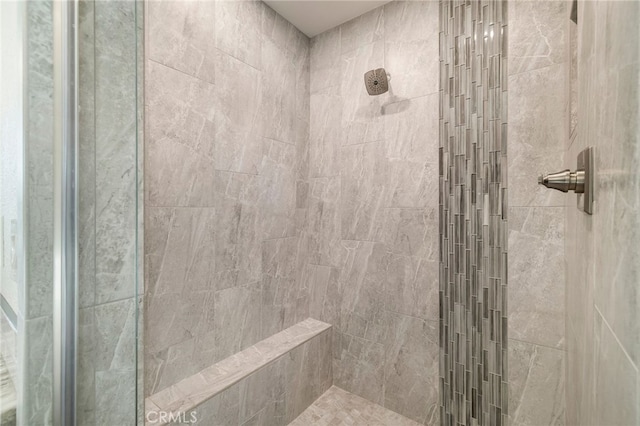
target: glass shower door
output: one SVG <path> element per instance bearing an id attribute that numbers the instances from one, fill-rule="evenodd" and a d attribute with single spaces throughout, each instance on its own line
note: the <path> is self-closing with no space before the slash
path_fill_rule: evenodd
<path id="1" fill-rule="evenodd" d="M 138 406 L 138 260 L 138 99 L 137 56 L 141 48 L 139 2 L 47 1 L 2 1 L 0 11 L 0 209 L 0 425 L 95 424 L 136 425 Z"/>

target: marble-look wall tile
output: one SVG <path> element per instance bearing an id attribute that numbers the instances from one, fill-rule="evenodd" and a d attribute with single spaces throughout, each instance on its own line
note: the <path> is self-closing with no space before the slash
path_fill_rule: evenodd
<path id="1" fill-rule="evenodd" d="M 332 86 L 340 86 L 341 82 L 341 72 L 340 68 L 341 58 L 341 27 L 339 26 L 318 35 L 311 39 L 310 46 L 311 55 L 310 60 L 310 91 L 313 94 L 319 91 L 323 91 Z"/>
<path id="2" fill-rule="evenodd" d="M 190 411 L 187 418 L 190 419 L 192 414 L 197 418 L 196 424 L 212 424 L 224 426 L 233 426 L 240 425 L 239 418 L 240 394 L 240 383 L 232 386 L 222 393 L 206 401 L 195 409 Z"/>
<path id="3" fill-rule="evenodd" d="M 384 291 L 386 299 L 385 306 L 388 311 L 430 320 L 436 320 L 439 314 L 438 293 L 438 261 L 434 259 L 428 259 L 414 256 L 390 254 L 388 267 L 389 271 Z"/>
<path id="4" fill-rule="evenodd" d="M 261 12 L 261 29 L 263 38 L 267 39 L 283 50 L 296 51 L 296 45 L 299 41 L 298 34 L 301 34 L 290 22 L 276 12 L 270 7 L 270 6 L 263 4 Z"/>
<path id="5" fill-rule="evenodd" d="M 364 73 L 372 69 L 380 68 L 384 63 L 384 40 L 379 40 L 374 42 L 359 46 L 355 49 L 342 54 L 340 68 L 340 87 L 342 118 L 341 145 L 350 145 L 381 140 L 385 137 L 383 113 L 383 103 L 386 99 L 380 96 L 370 96 L 366 90 L 363 78 Z M 349 30 L 342 28 L 341 34 L 346 34 Z"/>
<path id="6" fill-rule="evenodd" d="M 224 83 L 215 85 L 215 95 L 213 107 L 215 111 L 215 134 L 214 153 L 215 168 L 221 170 L 257 174 L 261 158 L 262 130 L 260 121 L 262 116 L 261 103 L 263 96 L 263 83 L 260 71 L 224 53 L 217 53 L 216 58 L 216 74 Z M 211 106 L 213 100 L 210 98 L 205 101 Z"/>
<path id="7" fill-rule="evenodd" d="M 271 139 L 264 138 L 262 144 L 262 160 L 260 166 L 260 196 L 259 203 L 261 211 L 261 215 L 263 238 L 270 239 L 294 236 L 296 232 L 295 216 L 297 204 L 298 190 L 295 173 L 297 157 L 296 146 Z M 306 208 L 306 202 L 300 206 Z"/>
<path id="8" fill-rule="evenodd" d="M 146 211 L 146 221 L 147 231 L 145 235 L 145 266 L 147 270 L 147 297 L 153 297 L 168 294 L 180 295 L 184 292 L 199 291 L 205 290 L 215 285 L 214 279 L 215 265 L 214 253 L 215 231 L 214 226 L 216 218 L 215 209 L 203 208 L 179 208 L 149 207 Z"/>
<path id="9" fill-rule="evenodd" d="M 425 422 L 437 421 L 437 414 L 422 409 L 436 403 L 433 393 L 421 392 L 437 382 L 437 369 L 421 347 L 407 353 L 403 343 L 395 344 L 406 335 L 390 327 L 389 319 L 392 315 L 406 321 L 436 320 L 438 313 L 437 222 L 438 94 L 437 26 L 438 6 L 429 2 L 392 2 L 311 39 L 310 72 L 311 76 L 308 207 L 306 231 L 309 243 L 309 258 L 303 274 L 310 293 L 310 314 L 334 325 L 334 376 L 337 386 Z M 369 97 L 363 84 L 363 73 L 384 66 L 391 74 L 390 93 Z M 411 377 L 415 386 L 403 387 L 401 377 Z M 394 390 L 385 401 L 386 386 Z M 417 25 L 404 25 L 407 19 Z M 428 349 L 437 352 L 437 345 Z"/>
<path id="10" fill-rule="evenodd" d="M 215 38 L 216 13 L 215 15 L 216 1 L 169 1 L 167 2 L 148 2 L 148 15 L 149 35 L 147 56 L 152 60 L 200 79 L 211 83 L 215 83 L 215 43 L 211 42 Z"/>
<path id="11" fill-rule="evenodd" d="M 384 148 L 382 142 L 376 142 L 343 147 L 340 151 L 340 165 L 341 187 L 340 193 L 341 237 L 346 240 L 373 241 L 378 240 L 382 230 L 384 212 L 383 207 L 388 204 L 386 200 L 388 196 L 388 162 L 382 154 Z"/>
<path id="12" fill-rule="evenodd" d="M 333 368 L 335 385 L 344 389 L 349 389 L 354 393 L 380 405 L 384 405 L 384 378 L 385 350 L 384 345 L 342 333 L 336 333 L 336 341 L 334 341 L 334 361 Z"/>
<path id="13" fill-rule="evenodd" d="M 107 423 L 135 425 L 139 400 L 136 391 L 142 384 L 142 363 L 136 364 L 138 345 L 142 338 L 139 333 L 142 301 L 136 298 L 142 272 L 137 265 L 141 211 L 137 205 L 142 194 L 141 180 L 141 87 L 136 79 L 142 62 L 140 57 L 141 19 L 136 12 L 137 2 L 79 2 L 79 21 L 81 36 L 79 43 L 80 78 L 78 90 L 80 113 L 78 128 L 80 139 L 79 164 L 79 282 L 80 306 L 78 322 L 77 409 L 78 422 L 87 425 Z M 46 424 L 34 420 L 32 424 Z"/>
<path id="14" fill-rule="evenodd" d="M 439 55 L 438 32 L 438 2 L 424 1 L 395 1 L 384 5 L 385 67 L 391 78 L 390 83 L 394 100 L 399 101 L 418 97 L 438 92 L 439 62 L 434 60 Z"/>
<path id="15" fill-rule="evenodd" d="M 79 288 L 79 307 L 92 306 L 95 302 L 96 261 L 95 254 L 96 176 L 96 159 L 95 96 L 94 85 L 96 69 L 95 64 L 95 29 L 94 22 L 95 18 L 94 1 L 80 1 L 78 5 L 78 19 L 80 36 L 78 40 L 78 69 L 79 73 L 78 102 L 78 132 L 79 136 L 78 147 L 79 162 L 81 166 L 78 171 L 78 196 L 79 200 L 78 215 L 78 266 L 79 282 L 83 283 Z"/>
<path id="16" fill-rule="evenodd" d="M 592 400 L 594 391 L 593 380 L 593 328 L 594 315 L 593 296 L 594 278 L 593 269 L 589 267 L 594 261 L 594 241 L 584 229 L 593 229 L 593 216 L 586 215 L 576 209 L 572 199 L 565 209 L 565 275 L 566 279 L 565 304 L 566 362 L 566 424 L 588 424 L 592 416 Z M 573 159 L 579 149 L 577 140 L 566 153 Z"/>
<path id="17" fill-rule="evenodd" d="M 99 419 L 100 424 L 108 424 L 128 426 L 132 426 L 136 425 L 136 404 L 123 404 L 123 401 L 136 401 L 136 378 L 135 369 L 129 370 L 109 370 L 96 373 L 96 419 Z"/>
<path id="18" fill-rule="evenodd" d="M 221 0 L 215 2 L 215 46 L 220 50 L 257 69 L 261 69 L 262 50 L 261 24 L 263 7 L 262 2 L 254 1 Z"/>
<path id="19" fill-rule="evenodd" d="M 138 319 L 139 302 L 134 298 L 123 300 L 96 306 L 92 310 L 95 317 L 93 323 L 86 323 L 93 326 L 84 334 L 87 338 L 82 344 L 87 345 L 95 344 L 94 350 L 89 352 L 84 356 L 93 356 L 91 372 L 95 368 L 95 375 L 92 381 L 95 387 L 95 421 L 99 424 L 106 422 L 110 424 L 136 425 L 136 382 L 137 378 L 136 369 L 140 368 L 135 364 L 137 346 L 136 323 Z M 95 334 L 89 337 L 89 333 Z"/>
<path id="20" fill-rule="evenodd" d="M 286 375 L 291 367 L 289 360 L 286 356 L 268 365 L 254 373 L 240 383 L 239 424 L 243 424 L 259 413 L 268 406 L 273 406 L 275 401 L 280 401 L 284 402 L 284 394 L 286 390 Z M 283 412 L 284 404 L 281 403 L 281 411 L 277 417 L 281 418 L 282 424 L 284 424 L 285 413 Z M 272 417 L 276 417 L 275 413 L 270 413 Z M 265 412 L 262 417 L 267 417 Z"/>
<path id="21" fill-rule="evenodd" d="M 565 61 L 565 52 L 566 32 L 567 8 L 571 8 L 571 2 L 547 0 L 540 2 L 526 0 L 513 2 L 512 7 L 509 8 L 509 74 L 511 75 L 560 64 Z"/>
<path id="22" fill-rule="evenodd" d="M 509 160 L 508 164 L 509 188 L 509 206 L 564 206 L 564 195 L 557 191 L 551 191 L 537 183 L 537 175 L 544 173 L 548 173 L 563 169 L 569 165 L 564 163 L 564 128 L 566 123 L 564 119 L 564 65 L 555 65 L 515 75 L 509 77 L 508 111 L 509 121 Z"/>
<path id="23" fill-rule="evenodd" d="M 374 42 L 383 38 L 384 34 L 384 19 L 383 8 L 376 8 L 349 21 L 341 26 L 341 30 L 340 34 L 341 38 L 340 42 L 342 54 L 349 52 L 364 45 Z"/>
<path id="24" fill-rule="evenodd" d="M 290 353 L 292 367 L 288 369 L 287 384 L 287 398 L 286 403 L 287 407 L 286 418 L 287 425 L 333 385 L 333 362 L 332 351 L 334 334 L 329 330 L 312 339 L 308 343 L 297 348 Z"/>
<path id="25" fill-rule="evenodd" d="M 215 180 L 214 139 L 214 106 L 215 93 L 213 85 L 151 61 L 147 61 L 147 87 L 145 163 L 146 199 L 150 206 L 213 206 L 213 193 L 211 189 Z"/>
<path id="26" fill-rule="evenodd" d="M 309 178 L 337 176 L 339 172 L 338 167 L 339 148 L 341 144 L 342 129 L 341 124 L 343 107 L 338 86 L 332 86 L 313 92 L 310 96 L 310 112 L 312 119 L 309 126 L 309 169 Z M 314 77 L 312 72 L 312 82 Z"/>
<path id="27" fill-rule="evenodd" d="M 388 164 L 389 170 L 387 184 L 389 188 L 388 207 L 401 208 L 425 208 L 432 207 L 435 201 L 438 197 L 438 164 L 433 162 L 427 162 L 420 160 L 389 159 Z"/>
<path id="28" fill-rule="evenodd" d="M 291 53 L 280 48 L 270 40 L 264 40 L 262 51 L 262 78 L 263 94 L 260 109 L 264 136 L 284 142 L 295 143 L 296 93 L 296 67 Z"/>
<path id="29" fill-rule="evenodd" d="M 95 424 L 95 400 L 96 396 L 95 379 L 95 371 L 96 369 L 94 361 L 96 359 L 98 350 L 96 342 L 98 337 L 96 331 L 94 306 L 83 308 L 78 310 L 77 367 L 77 409 L 76 413 L 79 424 Z"/>
<path id="30" fill-rule="evenodd" d="M 567 419 L 572 424 L 635 424 L 640 421 L 638 388 L 640 384 L 638 370 L 639 351 L 637 317 L 639 302 L 637 289 L 638 263 L 637 241 L 640 224 L 637 213 L 640 190 L 637 119 L 640 109 L 637 91 L 640 65 L 637 55 L 630 54 L 638 49 L 637 23 L 640 18 L 640 5 L 634 2 L 593 1 L 579 4 L 577 32 L 577 85 L 578 89 L 576 138 L 567 148 L 567 156 L 571 159 L 582 149 L 593 146 L 595 150 L 595 182 L 596 196 L 593 215 L 588 217 L 569 205 L 565 220 L 568 226 L 567 243 L 567 332 L 568 351 L 567 376 Z"/>
<path id="31" fill-rule="evenodd" d="M 521 1 L 509 5 L 508 131 L 509 156 L 508 167 L 509 191 L 509 266 L 508 318 L 509 346 L 509 415 L 513 424 L 565 424 L 564 391 L 565 358 L 568 346 L 565 329 L 565 233 L 564 218 L 567 195 L 537 185 L 537 176 L 572 166 L 565 162 L 564 152 L 568 114 L 565 108 L 565 36 L 568 19 L 566 2 L 547 1 L 543 2 Z M 562 378 L 561 388 L 553 393 L 558 377 L 547 376 L 549 371 Z M 573 203 L 566 208 L 576 208 Z M 543 418 L 535 418 L 538 412 Z"/>
<path id="32" fill-rule="evenodd" d="M 180 342 L 164 350 L 154 353 L 150 353 L 149 349 L 145 347 L 145 356 L 144 363 L 145 375 L 144 380 L 145 388 L 145 392 L 153 393 L 165 388 L 177 382 L 189 374 L 195 374 L 199 369 L 199 359 L 209 358 L 213 358 L 212 351 L 195 353 L 196 341 L 195 337 Z M 199 354 L 203 355 L 196 358 Z"/>
<path id="33" fill-rule="evenodd" d="M 353 336 L 364 338 L 370 338 L 382 334 L 380 328 L 385 326 L 378 321 L 385 307 L 385 283 L 393 277 L 393 272 L 389 271 L 389 266 L 391 259 L 384 244 L 379 243 L 350 241 L 348 246 L 341 277 L 343 292 L 341 313 L 342 312 L 341 331 L 348 333 Z"/>
<path id="34" fill-rule="evenodd" d="M 45 425 L 52 424 L 53 384 L 53 319 L 49 316 L 32 319 L 28 319 L 24 322 L 25 344 L 24 375 L 23 384 L 28 385 L 29 393 L 23 403 L 21 416 L 27 424 L 41 424 Z"/>
<path id="35" fill-rule="evenodd" d="M 343 292 L 342 283 L 340 279 L 340 269 L 326 266 L 307 264 L 304 272 L 305 286 L 308 290 L 310 294 L 309 316 L 331 324 L 336 328 L 340 330 L 341 322 L 341 304 Z"/>
<path id="36" fill-rule="evenodd" d="M 598 308 L 635 364 L 640 366 L 640 294 L 637 287 L 640 277 L 640 251 L 629 249 L 637 246 L 640 239 L 640 174 L 638 170 L 640 165 L 640 127 L 637 122 L 640 115 L 640 91 L 638 87 L 640 72 L 640 60 L 634 64 L 619 66 L 617 73 L 607 73 L 599 78 L 598 88 L 604 92 L 595 105 L 598 122 L 596 130 L 598 139 L 589 141 L 591 145 L 596 144 L 598 151 L 595 162 L 598 171 L 596 187 L 598 199 L 594 214 L 594 234 L 596 239 L 594 256 L 595 262 L 594 297 Z M 620 16 L 621 10 L 602 5 L 608 12 L 620 18 L 621 22 L 629 22 Z M 640 17 L 640 9 L 634 15 Z"/>
<path id="37" fill-rule="evenodd" d="M 261 325 L 262 309 L 261 286 L 260 282 L 226 289 L 216 293 L 214 299 L 214 340 L 204 339 L 207 344 L 195 349 L 207 352 L 213 351 L 214 357 L 210 361 L 208 365 L 232 355 L 261 340 Z"/>
<path id="38" fill-rule="evenodd" d="M 54 112 L 53 93 L 54 89 L 53 70 L 53 1 L 27 3 L 26 12 L 26 50 L 25 67 L 27 86 L 25 119 L 28 149 L 25 154 L 25 187 L 26 215 L 25 220 L 26 232 L 25 239 L 28 253 L 25 259 L 26 286 L 25 291 L 25 318 L 36 318 L 52 314 L 53 282 L 53 232 L 54 228 L 53 195 L 53 150 Z"/>
<path id="39" fill-rule="evenodd" d="M 226 172 L 216 172 L 215 184 L 213 193 L 217 200 L 215 227 L 216 231 L 215 246 L 216 268 L 215 281 L 216 290 L 260 281 L 262 272 L 261 261 L 261 247 L 263 223 L 259 204 L 260 178 L 256 175 Z"/>
<path id="40" fill-rule="evenodd" d="M 309 255 L 309 263 L 328 266 L 337 266 L 341 264 L 344 254 L 344 249 L 341 244 L 341 219 L 339 207 L 340 193 L 340 179 L 336 177 L 311 179 L 310 184 L 308 223 Z"/>
<path id="41" fill-rule="evenodd" d="M 394 314 L 390 314 L 388 319 L 392 332 L 389 338 L 393 339 L 390 345 L 386 346 L 385 361 L 385 376 L 384 407 L 404 415 L 422 424 L 429 425 L 438 424 L 439 414 L 439 384 L 438 365 L 439 361 L 438 326 L 437 321 L 426 321 L 411 317 Z"/>
<path id="42" fill-rule="evenodd" d="M 309 300 L 302 273 L 307 251 L 306 222 L 309 198 L 309 150 L 310 59 L 308 38 L 261 1 L 219 1 L 203 4 L 155 3 L 149 13 L 151 40 L 166 40 L 170 47 L 193 44 L 193 50 L 183 50 L 181 59 L 172 56 L 171 48 L 154 57 L 154 46 L 147 50 L 147 86 L 146 199 L 151 209 L 147 212 L 145 257 L 147 263 L 146 332 L 146 394 L 157 392 L 267 336 L 308 316 Z M 251 420 L 237 407 L 234 422 Z M 191 64 L 200 54 L 207 56 L 195 70 Z M 265 406 L 250 417 L 265 420 Z M 184 19 L 163 25 L 170 15 Z M 184 61 L 181 66 L 165 65 L 172 60 Z M 193 32 L 179 30 L 193 28 Z"/>
<path id="43" fill-rule="evenodd" d="M 145 330 L 146 342 L 146 350 L 150 355 L 167 349 L 171 346 L 182 343 L 194 336 L 211 329 L 214 317 L 214 297 L 212 291 L 199 291 L 195 292 L 187 291 L 179 296 L 171 293 L 153 296 L 145 300 L 146 326 Z"/>
<path id="44" fill-rule="evenodd" d="M 432 163 L 437 160 L 438 134 L 438 112 L 439 94 L 432 94 L 421 97 L 392 104 L 386 107 L 384 120 L 385 124 L 386 156 L 394 160 L 419 160 Z"/>
<path id="45" fill-rule="evenodd" d="M 381 241 L 385 243 L 388 251 L 394 254 L 416 257 L 422 259 L 436 261 L 439 257 L 438 253 L 439 251 L 438 242 L 433 238 L 433 234 L 438 232 L 438 213 L 436 209 L 432 207 L 428 209 L 399 209 L 391 208 L 385 210 L 384 226 L 381 232 Z"/>
<path id="46" fill-rule="evenodd" d="M 638 380 L 638 369 L 618 341 L 609 326 L 597 311 L 594 322 L 594 385 L 596 390 L 593 411 L 593 423 L 597 425 L 627 425 L 636 424 L 640 417 L 640 408 L 637 404 L 640 391 Z"/>
<path id="47" fill-rule="evenodd" d="M 509 294 L 509 335 L 514 339 L 551 347 L 564 348 L 565 332 L 564 328 L 565 312 L 564 233 L 564 207 L 540 208 L 511 207 L 509 211 L 509 250 L 512 254 L 508 267 L 511 284 Z"/>
<path id="48" fill-rule="evenodd" d="M 286 238 L 267 240 L 263 241 L 262 256 L 263 271 L 262 286 L 262 315 L 261 319 L 262 335 L 265 338 L 297 323 L 308 317 L 309 309 L 309 290 L 304 286 L 305 282 L 299 277 L 298 258 L 300 256 L 299 237 Z"/>
<path id="49" fill-rule="evenodd" d="M 94 306 L 95 321 L 94 326 L 96 351 L 94 361 L 95 372 L 121 370 L 136 370 L 134 362 L 136 349 L 136 301 L 133 297 L 119 301 Z"/>
<path id="50" fill-rule="evenodd" d="M 514 425 L 564 425 L 565 401 L 564 396 L 564 372 L 565 364 L 563 351 L 515 340 L 509 340 L 509 411 L 510 423 Z"/>
<path id="51" fill-rule="evenodd" d="M 137 140 L 136 128 L 138 118 L 135 98 L 137 57 L 135 53 L 136 27 L 134 2 L 95 3 L 95 86 L 96 186 L 101 189 L 96 194 L 96 270 L 99 280 L 102 272 L 123 276 L 123 280 L 130 283 L 135 274 L 130 259 L 134 259 L 136 218 L 135 202 L 137 194 L 136 170 Z M 99 281 L 96 288 L 96 298 L 99 303 L 134 295 L 130 290 L 114 291 L 118 297 L 103 297 Z M 121 271 L 117 269 L 117 264 L 123 264 Z M 110 233 L 109 237 L 105 237 L 104 233 Z"/>
<path id="52" fill-rule="evenodd" d="M 310 120 L 309 111 L 310 113 L 310 63 L 309 40 L 305 37 L 301 42 L 302 45 L 294 52 L 295 57 L 299 57 L 300 60 L 295 61 L 296 69 L 296 87 L 295 91 L 296 95 L 295 104 L 296 117 L 307 124 L 306 126 L 298 127 L 299 130 L 297 136 L 299 137 L 300 130 L 305 130 L 308 134 L 308 124 Z"/>

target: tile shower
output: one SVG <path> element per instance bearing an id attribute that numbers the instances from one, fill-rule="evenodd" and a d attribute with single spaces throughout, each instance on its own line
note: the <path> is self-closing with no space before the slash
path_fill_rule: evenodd
<path id="1" fill-rule="evenodd" d="M 434 424 L 458 410 L 461 397 L 478 405 L 468 405 L 480 423 L 531 424 L 533 411 L 561 424 L 564 420 L 563 228 L 560 198 L 536 187 L 530 175 L 562 164 L 562 146 L 564 123 L 565 24 L 569 11 L 563 2 L 485 2 L 391 2 L 310 39 L 262 2 L 150 2 L 147 7 L 145 189 L 145 395 L 157 403 L 171 390 L 191 385 L 198 372 L 247 350 L 310 317 L 330 325 L 331 371 L 306 388 L 308 404 L 333 385 L 423 424 Z M 450 302 L 458 293 L 438 289 L 439 274 L 448 269 L 439 252 L 439 167 L 457 167 L 465 146 L 445 137 L 439 159 L 439 110 L 440 88 L 453 97 L 452 124 L 463 124 L 466 114 L 484 127 L 461 132 L 450 127 L 450 136 L 477 134 L 478 172 L 456 177 L 456 185 L 469 178 L 467 204 L 454 197 L 446 205 L 460 209 L 483 205 L 489 216 L 478 216 L 478 241 L 486 242 L 477 294 L 467 294 L 487 310 L 472 308 L 492 332 L 469 335 L 467 347 L 484 342 L 466 369 L 469 386 L 454 388 L 448 378 L 460 378 L 460 360 L 441 378 L 438 362 L 465 353 L 446 322 L 440 324 L 439 292 Z M 289 384 L 248 411 L 248 384 L 213 399 L 203 412 L 230 400 L 232 424 L 269 419 L 286 424 L 301 410 L 286 407 L 297 404 L 287 360 L 263 377 Z M 466 51 L 459 37 L 446 45 L 439 32 L 445 22 L 469 25 L 468 32 L 494 30 L 496 36 L 491 44 Z M 361 83 L 364 71 L 382 67 L 390 74 L 390 94 L 370 98 Z M 453 86 L 438 77 L 448 60 Z M 467 90 L 477 109 L 457 102 Z M 456 73 L 456 65 L 467 60 L 470 74 Z M 451 337 L 451 345 L 439 349 L 439 336 Z M 538 262 L 550 252 L 555 262 L 550 266 Z M 454 50 L 439 62 L 444 46 Z M 553 97 L 535 97 L 542 90 Z M 441 409 L 440 391 L 447 395 Z"/>
<path id="2" fill-rule="evenodd" d="M 145 388 L 150 400 L 160 401 L 159 392 L 310 317 L 331 324 L 332 371 L 328 382 L 423 424 L 438 422 L 438 248 L 437 244 L 438 44 L 438 4 L 434 2 L 392 2 L 310 40 L 262 2 L 149 2 L 147 7 L 145 189 Z M 365 70 L 384 66 L 391 76 L 392 96 L 368 97 L 361 81 Z M 238 424 L 270 411 L 283 416 L 266 401 L 254 410 L 244 410 L 247 396 L 240 394 Z M 287 387 L 272 398 L 276 409 L 293 401 Z M 317 399 L 327 386 L 316 382 L 308 391 Z"/>
<path id="3" fill-rule="evenodd" d="M 637 30 L 640 2 L 594 1 L 391 1 L 310 38 L 262 1 L 80 1 L 78 5 L 78 103 L 77 314 L 76 416 L 78 424 L 196 424 L 209 425 L 293 424 L 482 425 L 640 424 L 637 326 L 638 228 L 638 84 L 640 79 Z M 50 148 L 56 98 L 56 11 L 62 2 L 0 3 L 3 43 L 12 15 L 24 10 L 25 85 L 24 184 L 24 265 L 13 267 L 5 221 L 20 217 L 19 205 L 5 204 L 5 195 L 21 183 L 5 154 L 20 157 L 1 132 L 2 257 L 0 375 L 14 380 L 11 409 L 1 388 L 0 423 L 49 424 L 56 421 L 56 310 L 52 308 L 56 238 L 56 147 Z M 536 184 L 537 174 L 575 167 L 575 154 L 590 145 L 596 152 L 594 216 L 576 210 L 574 194 L 559 194 Z M 384 67 L 390 82 L 390 92 L 369 97 L 363 81 L 364 72 Z M 3 113 L 8 91 L 3 77 L 0 81 Z M 1 70 L 19 71 L 2 55 Z M 20 52 L 20 37 L 6 42 L 9 48 Z M 4 309 L 12 303 L 20 308 L 12 318 Z M 23 293 L 11 295 L 8 283 Z"/>

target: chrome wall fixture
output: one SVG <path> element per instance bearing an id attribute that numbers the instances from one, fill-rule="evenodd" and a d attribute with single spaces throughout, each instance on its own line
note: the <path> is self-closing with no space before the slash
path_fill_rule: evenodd
<path id="1" fill-rule="evenodd" d="M 568 169 L 559 172 L 538 176 L 538 184 L 563 192 L 573 191 L 578 195 L 577 200 L 577 205 L 580 210 L 588 214 L 593 214 L 593 163 L 593 148 L 587 148 L 579 153 L 577 159 L 577 167 L 576 171 L 572 172 Z"/>

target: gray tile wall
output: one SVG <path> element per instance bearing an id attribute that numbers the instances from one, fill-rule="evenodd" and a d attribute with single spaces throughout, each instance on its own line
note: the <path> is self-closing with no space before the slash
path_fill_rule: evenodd
<path id="1" fill-rule="evenodd" d="M 451 425 L 499 425 L 508 423 L 507 261 L 508 241 L 507 218 L 508 214 L 507 191 L 507 60 L 508 21 L 506 1 L 440 1 L 440 367 L 441 423 Z"/>
<path id="2" fill-rule="evenodd" d="M 198 420 L 194 424 L 209 425 L 236 425 L 240 426 L 263 425 L 287 425 L 297 417 L 320 396 L 331 387 L 332 381 L 332 332 L 328 330 L 321 333 L 264 367 L 206 401 L 184 415 L 189 419 L 193 416 Z"/>
<path id="3" fill-rule="evenodd" d="M 574 196 L 547 189 L 537 184 L 537 176 L 542 173 L 556 172 L 572 165 L 564 159 L 564 142 L 568 136 L 565 132 L 569 117 L 565 93 L 566 46 L 568 39 L 565 29 L 569 20 L 569 1 L 511 1 L 509 9 L 509 71 L 508 75 L 509 155 L 508 167 L 509 183 L 509 314 L 509 414 L 512 425 L 564 424 L 565 316 L 564 227 L 565 197 L 574 201 Z"/>
<path id="4" fill-rule="evenodd" d="M 640 294 L 638 290 L 640 271 L 640 253 L 638 249 L 640 234 L 640 133 L 638 127 L 640 115 L 640 68 L 638 23 L 640 19 L 640 3 L 616 1 L 586 1 L 578 3 L 577 48 L 577 135 L 565 144 L 568 166 L 575 167 L 576 154 L 588 146 L 595 147 L 595 199 L 593 216 L 589 216 L 577 211 L 573 197 L 567 200 L 565 223 L 566 229 L 567 310 L 566 315 L 567 350 L 567 424 L 640 425 Z"/>
<path id="5" fill-rule="evenodd" d="M 26 424 L 50 424 L 52 420 L 53 341 L 51 336 L 53 331 L 52 313 L 53 309 L 53 228 L 54 221 L 53 198 L 53 50 L 53 16 L 52 1 L 28 2 L 25 7 L 27 16 L 26 35 L 26 77 L 27 91 L 26 95 L 25 176 L 25 276 L 23 329 L 18 332 L 23 335 L 23 344 L 18 344 L 18 363 L 24 363 L 19 399 L 18 422 Z"/>
<path id="6" fill-rule="evenodd" d="M 308 210 L 307 226 L 308 252 L 303 271 L 304 286 L 310 290 L 310 315 L 334 326 L 334 384 L 424 424 L 438 424 L 437 240 L 438 96 L 438 3 L 429 1 L 394 1 L 311 39 L 311 75 Z M 367 95 L 363 79 L 364 72 L 383 66 L 391 76 L 389 93 L 374 97 Z"/>
<path id="7" fill-rule="evenodd" d="M 145 392 L 148 396 L 308 317 L 310 291 L 300 276 L 307 243 L 302 236 L 306 217 L 308 193 L 309 71 L 309 39 L 260 1 L 149 1 L 147 5 L 146 36 L 145 247 Z"/>
<path id="8" fill-rule="evenodd" d="M 137 262 L 138 200 L 142 195 L 139 183 L 138 144 L 142 142 L 137 137 L 139 107 L 137 103 L 142 93 L 137 93 L 136 68 L 143 58 L 137 56 L 140 49 L 142 17 L 136 15 L 136 2 L 122 1 L 107 2 L 87 0 L 79 2 L 79 176 L 79 268 L 78 391 L 77 417 L 79 425 L 105 424 L 133 425 L 136 421 L 136 382 L 138 371 L 136 351 L 140 301 L 137 294 L 138 266 Z"/>

